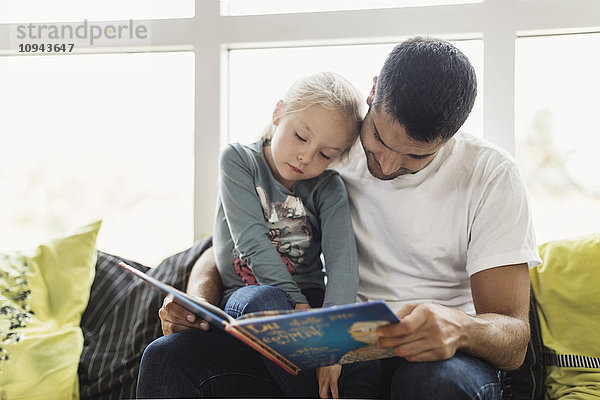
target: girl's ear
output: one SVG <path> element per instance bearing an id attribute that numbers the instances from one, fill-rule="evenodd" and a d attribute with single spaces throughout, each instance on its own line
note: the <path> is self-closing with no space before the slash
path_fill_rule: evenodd
<path id="1" fill-rule="evenodd" d="M 283 100 L 279 100 L 276 105 L 272 115 L 272 119 L 273 125 L 278 126 L 279 123 L 281 118 L 281 114 L 284 106 L 284 104 Z"/>
<path id="2" fill-rule="evenodd" d="M 367 98 L 367 101 L 366 101 L 369 106 L 371 105 L 375 92 L 376 85 L 378 77 L 374 75 L 373 80 L 373 85 L 371 90 Z"/>

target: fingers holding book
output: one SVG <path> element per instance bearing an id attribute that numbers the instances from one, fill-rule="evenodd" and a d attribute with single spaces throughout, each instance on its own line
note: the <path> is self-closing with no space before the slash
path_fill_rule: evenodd
<path id="1" fill-rule="evenodd" d="M 192 313 L 173 301 L 171 297 L 167 296 L 164 300 L 162 306 L 159 310 L 159 317 L 161 321 L 162 330 L 164 335 L 167 335 L 191 329 L 198 329 L 206 331 L 210 328 L 210 323 L 198 318 Z"/>
<path id="2" fill-rule="evenodd" d="M 328 399 L 330 398 L 335 399 L 339 399 L 338 383 L 341 373 L 342 367 L 339 363 L 334 365 L 317 368 L 316 373 L 319 386 L 319 394 L 320 398 L 324 399 Z"/>

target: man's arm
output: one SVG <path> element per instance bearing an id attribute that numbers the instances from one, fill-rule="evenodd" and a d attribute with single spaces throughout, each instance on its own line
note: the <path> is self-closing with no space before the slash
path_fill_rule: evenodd
<path id="1" fill-rule="evenodd" d="M 481 358 L 504 370 L 513 370 L 519 367 L 523 362 L 530 337 L 529 316 L 529 302 L 530 284 L 527 263 L 489 269 L 476 274 L 471 277 L 471 286 L 477 316 L 471 318 L 466 330 L 466 341 L 460 350 Z"/>
<path id="2" fill-rule="evenodd" d="M 485 270 L 471 276 L 471 288 L 476 311 L 476 316 L 471 316 L 461 311 L 430 303 L 405 305 L 398 313 L 401 323 L 379 328 L 377 332 L 380 336 L 379 342 L 382 347 L 395 347 L 396 354 L 410 361 L 433 361 L 451 358 L 457 350 L 478 357 L 503 370 L 512 370 L 517 368 L 523 363 L 530 334 L 528 318 L 529 294 L 529 277 L 527 264 L 517 264 Z"/>
<path id="3" fill-rule="evenodd" d="M 221 283 L 220 278 L 215 261 L 213 248 L 211 247 L 205 251 L 196 262 L 193 267 L 188 280 L 186 292 L 193 296 L 201 298 L 210 303 L 215 305 L 219 304 L 221 296 Z M 204 330 L 208 330 L 210 326 L 206 321 L 197 319 L 196 316 L 174 302 L 169 298 L 164 298 L 163 305 L 159 312 L 163 334 L 166 335 L 194 328 Z"/>
<path id="4" fill-rule="evenodd" d="M 189 277 L 186 292 L 190 295 L 203 298 L 211 304 L 218 305 L 221 299 L 221 283 L 219 274 L 216 265 L 214 254 L 214 248 L 212 247 L 205 250 L 193 267 Z"/>

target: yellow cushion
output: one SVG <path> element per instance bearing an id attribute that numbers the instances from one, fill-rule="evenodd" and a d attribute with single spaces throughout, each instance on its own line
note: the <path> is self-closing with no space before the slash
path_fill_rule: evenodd
<path id="1" fill-rule="evenodd" d="M 99 221 L 80 229 L 66 237 L 54 240 L 40 246 L 31 253 L 20 253 L 0 254 L 0 339 L 1 343 L 0 358 L 0 399 L 78 399 L 77 369 L 83 345 L 83 335 L 79 325 L 82 314 L 88 302 L 91 285 L 94 277 L 96 254 L 95 243 L 101 222 Z"/>
<path id="2" fill-rule="evenodd" d="M 579 238 L 568 240 L 553 241 L 539 246 L 540 255 L 544 264 L 530 270 L 531 283 L 537 302 L 537 309 L 540 321 L 540 328 L 545 352 L 563 355 L 575 355 L 599 358 L 600 352 L 600 232 Z M 547 397 L 554 398 L 569 396 L 563 398 L 578 398 L 583 399 L 600 398 L 600 368 L 561 367 L 551 366 L 546 368 L 546 383 Z"/>
<path id="3" fill-rule="evenodd" d="M 576 400 L 596 400 L 600 399 L 600 373 L 597 369 L 593 370 L 581 370 L 581 369 L 551 366 L 546 367 L 545 390 L 545 399 Z"/>

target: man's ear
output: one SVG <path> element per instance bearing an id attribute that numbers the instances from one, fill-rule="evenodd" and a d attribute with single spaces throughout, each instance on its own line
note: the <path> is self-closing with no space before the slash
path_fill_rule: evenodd
<path id="1" fill-rule="evenodd" d="M 374 75 L 373 80 L 373 85 L 371 90 L 367 98 L 367 101 L 366 101 L 369 106 L 371 105 L 373 98 L 375 94 L 375 90 L 378 77 Z"/>
<path id="2" fill-rule="evenodd" d="M 281 114 L 284 106 L 284 104 L 283 100 L 279 100 L 276 105 L 273 112 L 272 117 L 272 119 L 273 125 L 278 126 L 279 123 L 281 118 Z"/>

